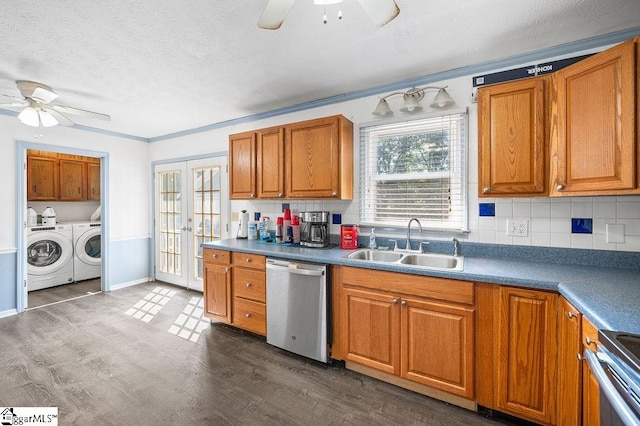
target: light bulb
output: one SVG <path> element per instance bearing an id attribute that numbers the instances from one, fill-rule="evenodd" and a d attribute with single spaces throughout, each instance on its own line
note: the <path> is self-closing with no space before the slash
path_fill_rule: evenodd
<path id="1" fill-rule="evenodd" d="M 341 8 L 340 7 L 338 14 L 338 20 L 341 20 L 343 16 Z"/>

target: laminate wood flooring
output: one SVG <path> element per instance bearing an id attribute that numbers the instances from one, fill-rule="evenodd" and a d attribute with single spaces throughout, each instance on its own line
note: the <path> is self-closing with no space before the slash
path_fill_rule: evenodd
<path id="1" fill-rule="evenodd" d="M 361 425 L 493 425 L 506 423 L 485 418 L 480 415 L 341 368 L 328 366 L 302 358 L 266 344 L 265 339 L 219 324 L 201 323 L 198 304 L 202 294 L 158 282 L 135 286 L 34 309 L 18 315 L 0 319 L 0 406 L 58 406 L 61 425 Z"/>
<path id="2" fill-rule="evenodd" d="M 87 280 L 34 291 L 29 292 L 28 297 L 28 307 L 29 309 L 42 306 L 48 304 L 55 303 L 86 295 L 90 293 L 101 292 L 101 278 L 96 278 L 98 279 Z"/>

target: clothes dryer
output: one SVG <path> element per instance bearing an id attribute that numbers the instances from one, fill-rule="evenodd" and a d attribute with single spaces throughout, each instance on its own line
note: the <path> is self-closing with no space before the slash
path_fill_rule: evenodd
<path id="1" fill-rule="evenodd" d="M 101 222 L 85 222 L 83 223 L 73 223 L 73 229 L 74 265 L 74 280 L 79 281 L 96 278 L 101 276 Z"/>
<path id="2" fill-rule="evenodd" d="M 71 225 L 56 225 L 54 226 L 35 226 L 27 228 L 27 285 L 28 291 L 37 290 L 73 282 L 74 278 L 73 245 L 73 231 Z"/>

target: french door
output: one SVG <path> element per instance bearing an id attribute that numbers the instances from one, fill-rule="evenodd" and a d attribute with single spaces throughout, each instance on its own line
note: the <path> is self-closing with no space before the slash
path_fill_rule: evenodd
<path id="1" fill-rule="evenodd" d="M 226 169 L 227 157 L 215 157 L 206 159 L 156 165 L 154 171 L 155 211 L 155 279 L 200 291 L 203 291 L 203 261 L 201 243 L 227 238 L 228 232 L 228 211 L 227 174 Z"/>

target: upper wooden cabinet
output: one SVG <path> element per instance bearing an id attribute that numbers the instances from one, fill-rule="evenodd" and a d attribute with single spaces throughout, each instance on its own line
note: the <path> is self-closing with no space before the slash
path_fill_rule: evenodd
<path id="1" fill-rule="evenodd" d="M 352 167 L 353 157 L 352 151 L 353 123 L 341 116 L 334 116 L 325 118 L 291 124 L 286 126 L 285 163 L 285 176 L 286 194 L 288 198 L 327 198 L 352 199 L 353 185 Z"/>
<path id="2" fill-rule="evenodd" d="M 548 194 L 547 178 L 548 174 L 548 117 L 550 82 L 550 77 L 546 76 L 478 88 L 478 115 L 479 195 L 487 197 L 510 196 L 538 196 Z"/>
<path id="3" fill-rule="evenodd" d="M 274 128 L 261 130 L 257 132 L 257 151 L 256 168 L 257 194 L 258 198 L 284 198 L 284 130 L 281 126 Z"/>
<path id="4" fill-rule="evenodd" d="M 28 201 L 58 201 L 58 171 L 59 173 L 57 157 L 27 156 L 27 197 Z"/>
<path id="5" fill-rule="evenodd" d="M 636 74 L 637 62 L 635 41 L 631 40 L 557 71 L 554 76 L 557 90 L 554 114 L 557 120 L 557 128 L 552 137 L 552 154 L 555 158 L 552 164 L 551 195 L 590 195 L 620 193 L 638 193 L 638 153 L 636 137 Z"/>
<path id="6" fill-rule="evenodd" d="M 29 150 L 27 154 L 27 201 L 73 201 L 100 200 L 100 159 L 59 153 Z"/>
<path id="7" fill-rule="evenodd" d="M 256 136 L 255 132 L 247 132 L 229 136 L 229 171 L 230 199 L 249 199 L 256 198 Z"/>
<path id="8" fill-rule="evenodd" d="M 478 88 L 479 197 L 519 196 L 574 196 L 636 194 L 640 192 L 640 148 L 636 139 L 640 133 L 640 37 L 584 59 L 549 75 Z"/>
<path id="9" fill-rule="evenodd" d="M 316 199 L 322 198 L 351 199 L 353 195 L 353 124 L 343 116 L 338 115 L 324 118 L 289 124 L 283 126 L 231 135 L 229 136 L 230 192 L 232 199 L 281 198 Z"/>

